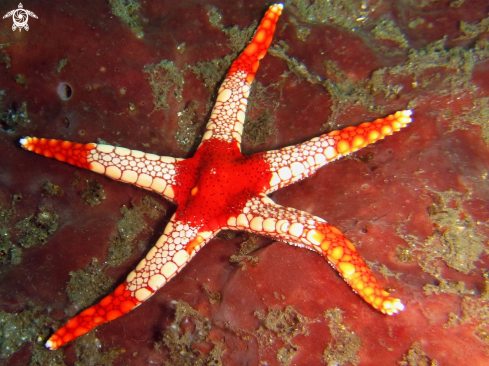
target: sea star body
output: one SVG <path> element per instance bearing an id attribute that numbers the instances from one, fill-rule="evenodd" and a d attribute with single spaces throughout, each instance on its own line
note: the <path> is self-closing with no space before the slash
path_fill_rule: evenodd
<path id="1" fill-rule="evenodd" d="M 376 309 L 390 316 L 405 308 L 400 300 L 392 297 L 381 287 L 352 244 L 339 230 L 320 218 L 292 208 L 286 208 L 274 203 L 267 194 L 312 175 L 322 166 L 379 140 L 406 126 L 411 120 L 411 110 L 401 111 L 382 119 L 322 135 L 301 144 L 272 151 L 243 156 L 241 152 L 241 140 L 249 91 L 261 58 L 266 54 L 283 6 L 275 3 L 267 11 L 252 40 L 232 66 L 219 90 L 218 97 L 198 150 L 192 158 L 186 159 L 159 156 L 125 148 L 91 143 L 82 144 L 52 139 L 25 137 L 20 142 L 25 149 L 103 174 L 111 178 L 154 191 L 178 205 L 177 209 L 158 241 L 126 279 L 114 292 L 73 318 L 49 338 L 45 347 L 56 349 L 101 324 L 117 318 L 143 303 L 180 271 L 205 244 L 222 229 L 241 230 L 268 236 L 287 243 L 316 251 L 323 255 L 345 280 L 362 298 Z"/>

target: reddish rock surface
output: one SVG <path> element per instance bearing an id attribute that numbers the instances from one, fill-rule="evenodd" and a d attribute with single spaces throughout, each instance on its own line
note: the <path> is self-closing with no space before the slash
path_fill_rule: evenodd
<path id="1" fill-rule="evenodd" d="M 322 168 L 317 175 L 272 194 L 276 203 L 301 209 L 328 220 L 348 236 L 371 266 L 380 282 L 405 302 L 406 311 L 393 317 L 382 315 L 360 300 L 318 254 L 267 239 L 226 233 L 211 241 L 176 278 L 138 309 L 54 352 L 42 348 L 50 333 L 70 317 L 103 296 L 120 283 L 159 236 L 175 207 L 149 192 L 102 177 L 22 150 L 17 140 L 26 135 L 86 142 L 105 142 L 160 155 L 191 157 L 214 96 L 231 59 L 224 59 L 241 46 L 228 47 L 232 34 L 221 30 L 236 25 L 242 30 L 261 18 L 269 2 L 181 1 L 176 4 L 148 1 L 132 15 L 115 16 L 106 1 L 70 3 L 56 1 L 23 3 L 39 19 L 29 18 L 29 31 L 11 31 L 12 18 L 0 22 L 0 220 L 0 364 L 85 365 L 102 364 L 125 365 L 171 364 L 206 365 L 349 365 L 489 365 L 489 279 L 483 275 L 488 265 L 489 206 L 488 167 L 489 38 L 486 1 L 392 2 L 388 1 L 340 2 L 334 8 L 319 0 L 308 8 L 302 0 L 287 3 L 274 38 L 275 50 L 261 62 L 248 123 L 266 128 L 249 132 L 242 151 L 251 153 L 295 144 L 334 129 L 355 125 L 407 108 L 414 109 L 414 122 L 408 128 L 343 160 Z M 155 110 L 149 77 L 168 82 L 167 109 Z M 243 263 L 229 261 L 246 239 L 245 247 L 257 247 Z M 1 15 L 18 7 L 16 1 L 0 3 Z M 113 242 L 130 248 L 125 258 L 119 249 L 108 250 Z M 172 61 L 175 68 L 150 68 L 164 60 Z M 214 77 L 200 80 L 188 66 Z M 103 193 L 94 182 L 87 194 L 87 179 L 100 183 Z M 263 132 L 265 143 L 251 143 Z M 210 64 L 197 64 L 216 60 L 214 72 Z"/>

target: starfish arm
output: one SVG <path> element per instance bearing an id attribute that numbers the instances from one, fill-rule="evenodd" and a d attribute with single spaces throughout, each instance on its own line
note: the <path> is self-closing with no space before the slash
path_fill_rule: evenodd
<path id="1" fill-rule="evenodd" d="M 113 179 L 138 186 L 158 193 L 172 202 L 175 194 L 173 188 L 175 184 L 176 166 L 183 160 L 170 157 L 161 157 L 157 155 L 145 153 L 140 151 L 106 145 L 92 143 L 84 144 L 52 139 L 47 139 L 32 137 L 26 137 L 20 140 L 20 144 L 24 149 L 86 169 L 105 175 Z"/>
<path id="2" fill-rule="evenodd" d="M 225 79 L 218 92 L 218 96 L 209 121 L 206 128 L 202 141 L 218 138 L 228 142 L 236 141 L 240 147 L 245 117 L 246 107 L 252 81 L 259 66 L 259 62 L 265 55 L 271 43 L 276 24 L 283 8 L 283 4 L 274 4 L 269 8 L 256 31 L 254 37 L 239 57 L 233 63 Z"/>
<path id="3" fill-rule="evenodd" d="M 325 134 L 298 145 L 286 147 L 278 150 L 261 153 L 269 165 L 272 176 L 267 194 L 312 175 L 321 167 L 328 163 L 358 150 L 400 130 L 405 127 L 412 121 L 412 110 L 405 110 L 371 122 L 367 122 L 355 127 L 349 127 Z"/>
<path id="4" fill-rule="evenodd" d="M 148 299 L 186 266 L 194 255 L 214 236 L 215 232 L 201 230 L 205 226 L 197 227 L 192 227 L 183 222 L 176 220 L 174 215 L 166 227 L 163 234 L 146 256 L 127 277 L 125 282 L 118 286 L 114 292 L 103 299 L 97 304 L 85 310 L 73 318 L 51 336 L 46 343 L 47 348 L 54 350 L 60 347 L 100 325 L 120 317 L 138 306 Z"/>
<path id="5" fill-rule="evenodd" d="M 320 218 L 292 208 L 285 208 L 274 203 L 269 197 L 254 198 L 248 201 L 245 208 L 241 214 L 228 220 L 228 225 L 230 229 L 247 231 L 262 235 L 266 235 L 290 244 L 316 251 L 323 255 L 333 267 L 351 287 L 358 294 L 373 307 L 383 313 L 391 315 L 404 310 L 404 306 L 399 299 L 391 297 L 388 292 L 384 290 L 375 278 L 365 262 L 360 256 L 351 242 L 335 227 Z"/>

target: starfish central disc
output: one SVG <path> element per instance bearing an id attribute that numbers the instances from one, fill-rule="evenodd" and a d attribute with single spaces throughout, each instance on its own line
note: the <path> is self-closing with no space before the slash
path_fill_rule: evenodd
<path id="1" fill-rule="evenodd" d="M 220 140 L 203 142 L 194 157 L 183 162 L 177 167 L 176 180 L 181 183 L 179 187 L 175 189 L 175 202 L 179 205 L 176 215 L 177 219 L 197 225 L 206 225 L 203 229 L 213 231 L 225 226 L 229 217 L 239 215 L 243 210 L 246 204 L 250 199 L 266 192 L 270 187 L 271 172 L 267 163 L 256 156 L 243 156 L 235 141 L 230 143 Z"/>

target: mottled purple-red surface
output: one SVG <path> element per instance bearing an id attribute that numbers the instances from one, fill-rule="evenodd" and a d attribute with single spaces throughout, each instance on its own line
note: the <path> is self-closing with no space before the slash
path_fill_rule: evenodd
<path id="1" fill-rule="evenodd" d="M 0 365 L 85 365 L 102 364 L 127 365 L 169 364 L 176 365 L 489 365 L 489 280 L 484 273 L 488 260 L 489 81 L 489 6 L 487 1 L 287 1 L 274 37 L 273 50 L 261 63 L 249 123 L 271 123 L 264 131 L 266 142 L 253 144 L 253 131 L 245 137 L 243 153 L 253 153 L 296 144 L 328 131 L 372 120 L 406 108 L 414 109 L 414 121 L 408 128 L 345 159 L 322 168 L 317 175 L 274 193 L 272 198 L 281 205 L 298 208 L 328 220 L 353 241 L 381 283 L 407 306 L 405 312 L 385 317 L 361 300 L 318 254 L 282 243 L 239 234 L 219 236 L 204 247 L 186 268 L 152 298 L 132 312 L 53 352 L 42 348 L 49 335 L 67 319 L 90 304 L 75 304 L 68 296 L 68 282 L 96 258 L 95 270 L 119 284 L 158 238 L 175 207 L 152 193 L 94 174 L 68 165 L 23 151 L 17 141 L 25 135 L 95 143 L 99 138 L 110 144 L 173 157 L 191 157 L 196 147 L 189 147 L 202 130 L 218 88 L 189 69 L 212 74 L 211 59 L 226 65 L 224 57 L 233 53 L 229 28 L 235 25 L 242 30 L 261 18 L 270 3 L 263 1 L 182 1 L 115 2 L 28 1 L 22 4 L 39 18 L 29 17 L 29 31 L 12 31 L 12 17 L 0 21 L 0 246 Z M 132 252 L 122 264 L 109 266 L 108 249 L 118 232 L 122 206 L 138 205 L 148 194 L 167 210 L 165 215 L 154 220 L 129 243 Z M 154 94 L 145 66 L 172 60 L 176 77 L 171 77 L 169 69 L 158 69 L 168 89 L 162 90 L 169 108 L 155 109 Z M 107 197 L 91 208 L 80 195 L 86 179 L 99 181 Z M 31 247 L 20 240 L 47 230 L 42 215 L 57 222 L 56 230 Z M 229 261 L 245 240 L 258 246 L 243 263 Z M 0 15 L 19 7 L 15 0 L 0 3 Z M 43 188 L 49 181 L 64 193 L 51 195 Z M 183 130 L 195 127 L 196 132 L 186 141 Z M 97 293 L 98 299 L 115 288 L 107 286 Z M 221 82 L 225 72 L 217 68 Z"/>

